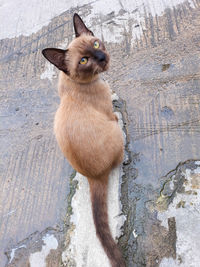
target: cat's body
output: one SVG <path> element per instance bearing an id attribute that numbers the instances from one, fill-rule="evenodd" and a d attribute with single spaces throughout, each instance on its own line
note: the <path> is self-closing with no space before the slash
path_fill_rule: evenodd
<path id="1" fill-rule="evenodd" d="M 63 153 L 67 158 L 73 167 L 84 176 L 94 178 L 110 172 L 112 168 L 118 165 L 122 161 L 123 151 L 123 142 L 121 132 L 116 121 L 116 117 L 112 110 L 111 97 L 108 85 L 102 80 L 98 78 L 94 81 L 88 84 L 78 84 L 71 80 L 64 74 L 60 72 L 59 83 L 59 91 L 61 91 L 61 103 L 56 113 L 54 126 L 56 138 Z"/>
<path id="2" fill-rule="evenodd" d="M 61 150 L 73 167 L 76 170 L 88 178 L 90 188 L 92 204 L 93 216 L 97 234 L 110 260 L 113 267 L 120 267 L 125 266 L 120 252 L 111 235 L 108 223 L 107 206 L 107 192 L 108 178 L 110 173 L 113 168 L 120 164 L 123 159 L 123 139 L 122 132 L 117 122 L 117 118 L 112 109 L 111 94 L 108 84 L 99 78 L 99 73 L 108 69 L 109 57 L 104 46 L 85 26 L 79 16 L 75 13 L 74 20 L 74 25 L 77 38 L 73 40 L 65 52 L 59 50 L 45 49 L 44 56 L 60 69 L 58 88 L 60 99 L 60 105 L 56 113 L 54 124 L 54 131 Z"/>

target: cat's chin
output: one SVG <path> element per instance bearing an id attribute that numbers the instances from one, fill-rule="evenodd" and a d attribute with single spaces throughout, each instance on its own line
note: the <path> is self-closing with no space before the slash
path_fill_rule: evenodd
<path id="1" fill-rule="evenodd" d="M 106 63 L 103 69 L 103 71 L 107 71 L 109 68 L 109 63 L 110 62 Z"/>
<path id="2" fill-rule="evenodd" d="M 96 74 L 97 73 L 98 74 L 102 72 L 107 71 L 109 67 L 109 62 L 102 62 L 97 70 Z"/>
<path id="3" fill-rule="evenodd" d="M 109 57 L 107 54 L 107 60 L 106 60 L 104 65 L 103 68 L 103 72 L 108 70 L 110 65 Z"/>
<path id="4" fill-rule="evenodd" d="M 67 75 L 68 79 L 73 82 L 77 83 L 84 84 L 90 83 L 95 81 L 98 80 L 99 76 L 98 74 L 100 73 L 94 73 L 94 75 L 92 76 L 85 77 L 85 76 L 80 77 L 82 76 L 78 76 L 72 77 Z"/>

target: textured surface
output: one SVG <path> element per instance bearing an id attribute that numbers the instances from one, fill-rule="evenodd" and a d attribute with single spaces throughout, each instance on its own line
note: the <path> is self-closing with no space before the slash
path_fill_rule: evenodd
<path id="1" fill-rule="evenodd" d="M 123 206 L 123 212 L 127 218 L 124 228 L 124 234 L 120 239 L 120 245 L 126 258 L 127 266 L 164 266 L 185 265 L 180 256 L 179 230 L 176 229 L 176 215 L 168 217 L 168 227 L 162 225 L 160 213 L 165 212 L 173 198 L 163 201 L 159 198 L 170 173 L 175 170 L 177 177 L 177 183 L 184 187 L 179 164 L 190 159 L 200 159 L 199 145 L 200 141 L 200 122 L 199 117 L 200 89 L 200 0 L 185 1 L 177 0 L 167 1 L 161 0 L 113 1 L 108 3 L 104 1 L 83 2 L 55 1 L 46 1 L 32 2 L 28 8 L 23 1 L 0 1 L 1 34 L 0 49 L 0 142 L 1 149 L 0 162 L 0 267 L 7 263 L 6 250 L 9 258 L 14 248 L 19 247 L 15 252 L 16 259 L 8 266 L 26 266 L 28 255 L 42 249 L 42 240 L 49 230 L 59 241 L 60 251 L 64 240 L 63 232 L 68 226 L 68 217 L 71 213 L 70 202 L 76 186 L 70 178 L 72 170 L 58 149 L 52 131 L 53 117 L 59 102 L 56 90 L 57 71 L 42 59 L 41 50 L 46 47 L 65 47 L 73 37 L 72 14 L 77 11 L 97 35 L 107 42 L 112 61 L 110 70 L 104 76 L 114 90 L 126 103 L 126 110 L 119 105 L 118 109 L 124 114 L 127 134 L 130 143 L 125 147 L 130 158 L 125 160 L 121 199 Z M 54 251 L 48 262 L 48 266 L 59 266 L 61 253 Z M 182 166 L 192 169 L 186 162 Z M 39 245 L 34 247 L 35 239 Z M 15 8 L 9 10 L 8 5 Z M 6 22 L 13 18 L 12 23 Z M 193 243 L 197 244 L 194 236 Z"/>

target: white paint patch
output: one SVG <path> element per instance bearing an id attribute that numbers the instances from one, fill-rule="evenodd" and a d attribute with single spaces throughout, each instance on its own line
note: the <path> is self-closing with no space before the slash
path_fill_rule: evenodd
<path id="1" fill-rule="evenodd" d="M 74 261 L 77 267 L 103 267 L 110 267 L 109 261 L 101 245 L 99 240 L 96 235 L 96 232 L 93 220 L 90 197 L 89 186 L 87 179 L 78 172 L 75 178 L 78 182 L 78 187 L 74 196 L 71 203 L 73 214 L 71 217 L 71 222 L 74 226 L 74 228 L 70 234 L 70 243 L 66 250 L 62 253 L 62 260 L 65 266 L 73 266 Z M 120 168 L 117 168 L 112 171 L 109 178 L 108 195 L 108 205 L 109 223 L 110 227 L 113 237 L 120 237 L 122 233 L 121 229 L 123 225 L 126 218 L 122 213 L 121 209 L 119 185 L 120 183 L 120 177 L 121 173 Z M 119 120 L 121 120 L 121 117 L 118 113 Z"/>
<path id="2" fill-rule="evenodd" d="M 135 229 L 134 228 L 133 233 L 134 238 L 137 238 L 138 236 Z"/>
<path id="3" fill-rule="evenodd" d="M 116 93 L 112 93 L 111 98 L 112 101 L 116 100 L 120 99 L 119 98 Z"/>
<path id="4" fill-rule="evenodd" d="M 56 74 L 54 70 L 54 65 L 48 62 L 46 62 L 45 67 L 45 71 L 41 74 L 40 78 L 43 79 L 49 79 L 52 83 L 52 79 L 56 77 Z"/>
<path id="5" fill-rule="evenodd" d="M 184 185 L 185 185 L 185 193 L 178 193 L 166 211 L 158 213 L 158 219 L 161 220 L 163 226 L 168 228 L 167 219 L 174 216 L 176 221 L 177 237 L 176 249 L 177 257 L 175 260 L 171 258 L 164 258 L 161 263 L 159 267 L 173 267 L 177 266 L 186 267 L 195 267 L 200 266 L 200 255 L 199 251 L 200 245 L 200 238 L 199 240 L 200 232 L 200 167 L 198 167 L 194 170 L 187 169 L 183 174 L 187 180 Z"/>
<path id="6" fill-rule="evenodd" d="M 181 3 L 185 2 L 185 0 L 175 0 L 171 1 L 157 0 L 115 0 L 109 1 L 105 0 L 91 1 L 91 13 L 88 17 L 84 19 L 87 23 L 98 36 L 102 35 L 107 42 L 120 42 L 123 38 L 124 31 L 132 31 L 133 39 L 140 37 L 144 29 L 144 20 L 145 14 L 152 14 L 152 16 L 161 15 L 166 8 L 171 8 Z M 44 26 L 48 25 L 50 20 L 73 7 L 81 6 L 90 3 L 88 0 L 73 0 L 75 1 L 63 0 L 58 1 L 52 0 L 34 0 L 27 2 L 27 0 L 0 0 L 0 39 L 17 37 L 21 35 L 27 36 L 38 31 Z M 110 13 L 115 12 L 111 23 L 104 22 L 104 17 Z M 93 27 L 96 22 L 97 15 L 103 19 L 97 25 L 99 26 Z M 193 8 L 194 7 L 193 0 L 187 0 Z M 131 18 L 131 23 L 127 20 Z"/>
<path id="7" fill-rule="evenodd" d="M 22 248 L 26 248 L 26 245 L 22 245 L 20 246 L 12 249 L 12 250 L 10 254 L 10 258 L 9 263 L 11 263 L 15 255 L 15 253 L 18 249 Z"/>
<path id="8" fill-rule="evenodd" d="M 42 241 L 43 240 L 45 245 L 42 246 L 42 250 L 39 252 L 34 253 L 30 255 L 29 261 L 30 263 L 30 267 L 46 267 L 46 258 L 49 254 L 52 249 L 54 250 L 57 249 L 58 245 L 58 242 L 54 235 L 51 235 L 47 234 L 43 237 Z"/>
<path id="9" fill-rule="evenodd" d="M 101 23 L 96 26 L 93 26 L 92 29 L 95 33 L 101 34 L 105 41 L 108 42 L 120 43 L 124 41 L 124 36 L 128 31 L 133 43 L 136 39 L 140 39 L 146 29 L 145 26 L 145 17 L 150 14 L 154 17 L 156 15 L 162 15 L 166 8 L 171 8 L 186 1 L 184 0 L 173 0 L 169 1 L 161 0 L 115 0 L 109 1 L 103 0 L 105 1 L 97 1 L 92 4 L 92 11 L 90 15 L 86 17 L 86 21 L 89 26 L 94 24 L 91 22 L 95 21 L 95 16 L 96 18 L 98 14 L 102 19 Z M 103 22 L 105 17 L 114 11 L 114 17 L 109 21 Z M 190 5 L 194 8 L 193 0 L 189 0 Z"/>

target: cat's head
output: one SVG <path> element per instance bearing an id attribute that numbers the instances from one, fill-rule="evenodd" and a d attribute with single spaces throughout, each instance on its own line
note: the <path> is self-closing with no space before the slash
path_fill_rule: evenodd
<path id="1" fill-rule="evenodd" d="M 97 38 L 94 35 L 85 25 L 79 15 L 75 13 L 73 19 L 74 26 L 76 37 L 69 45 L 67 49 L 65 50 L 53 48 L 47 48 L 42 51 L 44 57 L 48 60 L 72 79 L 79 82 L 88 82 L 93 80 L 99 73 L 107 70 L 109 65 L 109 56 L 107 52 L 103 43 Z"/>

